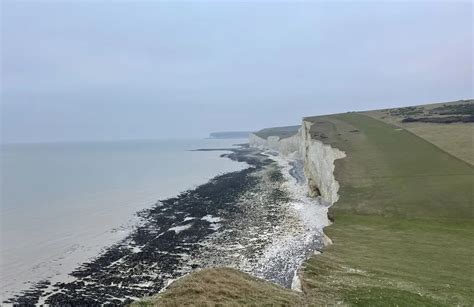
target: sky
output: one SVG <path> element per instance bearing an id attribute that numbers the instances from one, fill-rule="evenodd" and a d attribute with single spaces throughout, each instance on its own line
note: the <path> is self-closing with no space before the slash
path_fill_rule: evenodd
<path id="1" fill-rule="evenodd" d="M 369 1 L 312 2 L 254 1 L 15 1 L 1 0 L 1 101 L 2 143 L 205 137 L 211 131 L 256 130 L 267 127 L 299 124 L 303 116 L 317 115 L 473 98 L 473 3 L 468 1 Z"/>

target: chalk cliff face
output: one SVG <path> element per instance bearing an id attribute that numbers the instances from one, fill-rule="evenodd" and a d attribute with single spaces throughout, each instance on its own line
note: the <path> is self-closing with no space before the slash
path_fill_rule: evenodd
<path id="1" fill-rule="evenodd" d="M 278 151 L 283 155 L 293 159 L 299 159 L 303 160 L 304 166 L 304 172 L 307 179 L 309 195 L 314 197 L 319 195 L 327 202 L 331 204 L 335 203 L 338 199 L 338 195 L 339 183 L 335 180 L 334 173 L 334 160 L 345 157 L 345 153 L 337 149 L 325 144 L 320 141 L 312 139 L 310 133 L 311 122 L 303 121 L 302 125 L 298 133 L 290 137 L 281 139 L 277 136 L 270 136 L 266 139 L 260 137 L 254 134 L 249 135 L 249 146 Z"/>
<path id="2" fill-rule="evenodd" d="M 302 141 L 300 149 L 303 155 L 305 176 L 307 177 L 309 194 L 316 197 L 319 193 L 323 199 L 333 205 L 338 199 L 339 184 L 334 177 L 334 161 L 345 157 L 346 156 L 344 152 L 338 149 L 325 144 L 321 141 L 312 139 L 310 134 L 310 130 L 312 123 L 307 121 L 303 121 L 300 133 Z"/>
<path id="3" fill-rule="evenodd" d="M 252 133 L 249 137 L 249 142 L 250 146 L 259 148 L 263 149 L 267 149 L 274 150 L 279 152 L 283 155 L 288 157 L 290 156 L 295 159 L 301 159 L 300 153 L 300 149 L 301 139 L 299 131 L 298 133 L 290 137 L 285 138 L 281 139 L 277 136 L 270 136 L 266 139 L 260 137 Z"/>

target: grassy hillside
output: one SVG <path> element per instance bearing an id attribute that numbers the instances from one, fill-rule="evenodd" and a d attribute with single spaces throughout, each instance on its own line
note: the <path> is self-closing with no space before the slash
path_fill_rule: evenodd
<path id="1" fill-rule="evenodd" d="M 474 304 L 473 288 L 474 282 L 474 233 L 473 212 L 474 169 L 471 165 L 452 156 L 430 143 L 407 131 L 360 114 L 350 113 L 338 115 L 309 118 L 314 124 L 311 131 L 315 137 L 346 152 L 347 158 L 336 161 L 335 177 L 340 183 L 340 199 L 329 211 L 335 223 L 324 230 L 334 243 L 326 249 L 322 255 L 310 259 L 305 265 L 303 283 L 309 302 L 323 303 L 342 301 L 355 305 L 432 305 Z"/>

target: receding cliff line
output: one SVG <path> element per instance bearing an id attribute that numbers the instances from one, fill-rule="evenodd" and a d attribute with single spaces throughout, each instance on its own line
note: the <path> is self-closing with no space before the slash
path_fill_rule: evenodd
<path id="1" fill-rule="evenodd" d="M 320 141 L 312 139 L 310 134 L 311 122 L 303 120 L 301 127 L 296 135 L 280 139 L 280 136 L 270 136 L 266 138 L 262 138 L 255 134 L 249 135 L 249 146 L 278 151 L 284 156 L 303 161 L 305 176 L 307 180 L 308 190 L 308 194 L 313 197 L 320 196 L 323 200 L 332 205 L 338 200 L 339 183 L 335 180 L 334 173 L 334 161 L 346 156 L 344 152 Z"/>

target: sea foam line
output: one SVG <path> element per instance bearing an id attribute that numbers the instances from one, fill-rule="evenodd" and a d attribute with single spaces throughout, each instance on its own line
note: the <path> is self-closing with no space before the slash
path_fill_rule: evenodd
<path id="1" fill-rule="evenodd" d="M 308 196 L 308 191 L 301 161 L 295 160 L 272 151 L 273 152 L 265 152 L 269 159 L 273 160 L 278 164 L 285 179 L 283 185 L 291 195 L 293 199 L 289 204 L 294 213 L 297 215 L 303 227 L 303 231 L 285 238 L 280 238 L 273 242 L 265 252 L 262 260 L 263 262 L 274 261 L 287 261 L 287 265 L 291 267 L 292 273 L 291 288 L 297 291 L 301 291 L 301 284 L 298 275 L 301 266 L 306 259 L 315 253 L 319 253 L 319 249 L 324 245 L 324 237 L 323 228 L 330 224 L 327 213 L 329 205 L 323 201 L 320 197 L 314 198 Z"/>

